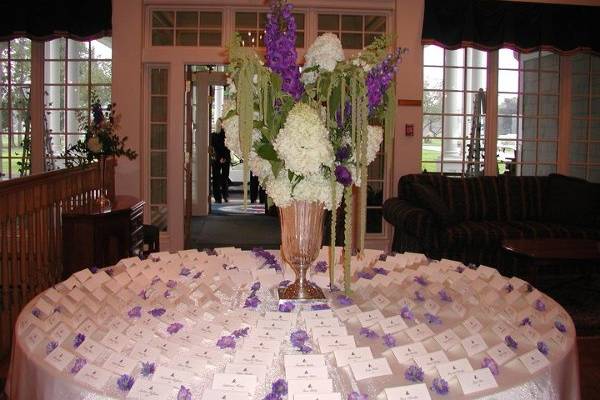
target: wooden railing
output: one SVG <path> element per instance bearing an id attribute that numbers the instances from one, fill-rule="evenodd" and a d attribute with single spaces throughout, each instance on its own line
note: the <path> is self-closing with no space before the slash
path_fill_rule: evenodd
<path id="1" fill-rule="evenodd" d="M 58 282 L 62 273 L 62 230 L 61 217 L 63 212 L 77 206 L 83 205 L 97 198 L 100 193 L 100 169 L 96 163 L 87 166 L 66 169 L 0 182 L 0 359 L 4 358 L 10 350 L 13 329 L 17 316 L 24 305 L 40 292 Z M 114 197 L 114 161 L 110 160 L 106 162 L 105 185 L 110 197 Z"/>

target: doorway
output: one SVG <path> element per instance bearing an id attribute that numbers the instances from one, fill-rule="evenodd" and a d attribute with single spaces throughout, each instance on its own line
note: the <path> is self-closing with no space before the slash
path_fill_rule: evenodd
<path id="1" fill-rule="evenodd" d="M 279 223 L 276 217 L 266 215 L 266 194 L 255 186 L 256 202 L 243 205 L 243 164 L 236 154 L 231 153 L 227 183 L 228 193 L 222 193 L 222 185 L 214 185 L 217 171 L 223 173 L 223 168 L 216 168 L 222 154 L 217 155 L 213 144 L 218 142 L 217 129 L 217 120 L 222 116 L 225 97 L 228 92 L 226 72 L 224 65 L 192 65 L 186 67 L 185 132 L 185 215 L 184 228 L 186 248 L 208 248 L 226 246 L 235 246 L 248 249 L 253 247 L 278 248 L 280 240 Z M 248 186 L 250 190 L 250 176 L 247 176 Z M 252 196 L 248 192 L 248 200 Z"/>

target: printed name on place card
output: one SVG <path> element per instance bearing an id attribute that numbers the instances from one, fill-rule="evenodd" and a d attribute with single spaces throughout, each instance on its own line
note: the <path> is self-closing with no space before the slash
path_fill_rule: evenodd
<path id="1" fill-rule="evenodd" d="M 402 364 L 408 363 L 415 357 L 427 354 L 427 351 L 421 342 L 411 344 L 395 347 L 391 349 L 398 362 Z"/>
<path id="2" fill-rule="evenodd" d="M 254 393 L 257 385 L 257 376 L 253 375 L 232 374 L 222 373 L 215 373 L 213 380 L 212 389 L 225 390 L 249 393 Z"/>
<path id="3" fill-rule="evenodd" d="M 314 394 L 298 394 L 294 395 L 293 400 L 341 400 L 342 398 L 340 393 L 316 393 Z"/>
<path id="4" fill-rule="evenodd" d="M 92 277 L 92 273 L 91 272 L 88 268 L 85 268 L 81 270 L 73 274 L 73 275 L 78 281 L 82 283 L 86 281 L 88 279 Z"/>
<path id="5" fill-rule="evenodd" d="M 105 369 L 112 371 L 120 375 L 125 374 L 131 374 L 137 363 L 137 361 L 133 359 L 123 355 L 119 353 L 112 353 L 103 365 Z"/>
<path id="6" fill-rule="evenodd" d="M 352 349 L 356 348 L 354 337 L 355 336 L 349 335 L 348 336 L 336 337 L 323 337 L 318 340 L 321 353 L 328 353 L 337 350 Z"/>
<path id="7" fill-rule="evenodd" d="M 67 325 L 63 322 L 62 321 L 50 335 L 50 339 L 54 340 L 60 344 L 63 343 L 72 332 Z"/>
<path id="8" fill-rule="evenodd" d="M 191 384 L 195 377 L 193 373 L 186 371 L 178 370 L 164 366 L 159 366 L 156 371 L 153 378 L 153 381 L 163 384 L 168 385 L 175 389 L 179 389 L 181 385 L 187 386 Z"/>
<path id="9" fill-rule="evenodd" d="M 561 350 L 564 350 L 566 345 L 567 340 L 567 336 L 556 329 L 553 328 L 550 330 L 545 334 L 544 333 L 544 338 L 551 344 L 549 345 L 556 347 Z"/>
<path id="10" fill-rule="evenodd" d="M 114 330 L 110 330 L 101 341 L 102 344 L 108 347 L 117 352 L 121 352 L 125 346 L 130 342 L 127 336 L 119 332 Z"/>
<path id="11" fill-rule="evenodd" d="M 307 330 L 312 331 L 313 328 L 335 328 L 340 326 L 339 321 L 339 319 L 335 317 L 331 318 L 319 319 L 310 319 L 305 321 Z"/>
<path id="12" fill-rule="evenodd" d="M 324 309 L 326 310 L 310 311 L 304 311 L 301 313 L 302 317 L 306 320 L 311 319 L 327 319 L 335 317 L 333 310 L 329 309 Z M 292 316 L 290 317 L 295 317 L 294 314 L 290 313 L 282 313 L 285 314 Z M 290 322 L 291 322 L 296 319 L 294 318 L 290 318 Z"/>
<path id="13" fill-rule="evenodd" d="M 480 334 L 475 334 L 461 340 L 461 342 L 468 356 L 470 357 L 483 351 L 487 349 L 487 345 L 483 339 Z"/>
<path id="14" fill-rule="evenodd" d="M 434 340 L 438 343 L 443 350 L 447 351 L 456 345 L 460 343 L 460 339 L 456 333 L 451 329 L 447 329 L 439 334 L 434 336 Z"/>
<path id="15" fill-rule="evenodd" d="M 458 374 L 465 372 L 469 372 L 473 371 L 473 369 L 467 358 L 460 359 L 437 365 L 436 364 L 436 368 L 441 378 L 442 378 L 448 382 L 454 377 Z"/>
<path id="16" fill-rule="evenodd" d="M 380 294 L 371 299 L 372 303 L 381 310 L 388 306 L 391 302 L 389 299 L 384 296 Z"/>
<path id="17" fill-rule="evenodd" d="M 530 373 L 533 374 L 542 369 L 550 365 L 550 363 L 546 356 L 543 355 L 537 348 L 519 357 L 519 359 L 525 366 Z"/>
<path id="18" fill-rule="evenodd" d="M 193 374 L 197 374 L 201 372 L 205 369 L 207 362 L 205 359 L 196 357 L 190 352 L 180 352 L 177 356 L 168 363 L 168 366 L 175 369 L 189 372 Z"/>
<path id="19" fill-rule="evenodd" d="M 59 302 L 63 295 L 59 292 L 53 287 L 51 287 L 44 292 L 43 291 L 43 295 L 53 303 L 56 304 Z"/>
<path id="20" fill-rule="evenodd" d="M 225 374 L 255 375 L 259 384 L 263 384 L 265 380 L 267 370 L 267 366 L 263 365 L 249 364 L 228 363 L 225 367 Z"/>
<path id="21" fill-rule="evenodd" d="M 272 362 L 273 358 L 273 354 L 269 352 L 258 352 L 242 350 L 239 350 L 235 352 L 234 361 L 235 363 L 246 364 L 254 364 L 270 366 Z"/>
<path id="22" fill-rule="evenodd" d="M 424 370 L 431 369 L 437 365 L 449 362 L 448 358 L 443 350 L 439 350 L 434 352 L 419 356 L 414 358 L 415 363 Z"/>
<path id="23" fill-rule="evenodd" d="M 385 388 L 385 392 L 387 399 L 400 400 L 431 400 L 431 398 L 426 383 L 421 383 L 419 384 L 415 384 L 403 386 L 389 388 Z"/>
<path id="24" fill-rule="evenodd" d="M 489 368 L 483 368 L 470 372 L 464 372 L 456 375 L 464 394 L 469 394 L 481 391 L 498 387 L 497 383 Z"/>
<path id="25" fill-rule="evenodd" d="M 376 309 L 377 310 L 373 310 L 360 313 L 356 315 L 360 322 L 362 327 L 369 327 L 373 325 L 379 321 L 384 319 L 385 318 L 381 312 L 380 310 Z"/>
<path id="26" fill-rule="evenodd" d="M 516 356 L 516 353 L 511 349 L 503 342 L 494 346 L 487 350 L 487 354 L 499 365 L 502 365 Z"/>
<path id="27" fill-rule="evenodd" d="M 284 362 L 285 368 L 292 367 L 315 367 L 326 366 L 325 361 L 325 356 L 321 354 L 300 355 L 296 354 L 285 354 L 284 357 Z"/>
<path id="28" fill-rule="evenodd" d="M 355 305 L 349 305 L 351 306 L 335 309 L 334 311 L 338 316 L 341 321 L 345 321 L 354 315 L 357 314 L 361 313 L 361 311 L 359 307 Z"/>
<path id="29" fill-rule="evenodd" d="M 86 363 L 83 367 L 77 374 L 75 378 L 76 381 L 90 385 L 97 390 L 102 390 L 102 389 L 108 381 L 111 376 L 110 372 L 100 367 L 94 365 L 90 363 Z"/>
<path id="30" fill-rule="evenodd" d="M 339 326 L 337 327 L 316 327 L 312 329 L 312 333 L 313 337 L 317 338 L 317 340 L 322 337 L 335 337 L 346 336 L 348 335 L 347 330 L 345 326 Z"/>
<path id="31" fill-rule="evenodd" d="M 373 359 L 373 356 L 370 347 L 360 347 L 358 348 L 342 350 L 338 350 L 334 351 L 337 366 L 342 367 L 347 365 L 353 363 L 371 360 Z"/>
<path id="32" fill-rule="evenodd" d="M 393 334 L 402 331 L 408 327 L 400 315 L 396 315 L 379 321 L 379 324 L 383 330 L 384 334 Z"/>
<path id="33" fill-rule="evenodd" d="M 95 362 L 107 349 L 104 346 L 92 339 L 86 338 L 84 342 L 77 348 L 76 352 L 81 355 L 89 361 Z"/>
<path id="34" fill-rule="evenodd" d="M 160 358 L 160 350 L 156 348 L 150 343 L 138 342 L 133 348 L 130 353 L 130 357 L 134 358 L 141 361 L 147 361 L 154 362 Z"/>
<path id="35" fill-rule="evenodd" d="M 349 364 L 350 367 L 356 380 L 360 380 L 379 377 L 380 376 L 391 375 L 392 373 L 386 358 L 378 358 L 375 359 L 364 361 Z"/>
<path id="36" fill-rule="evenodd" d="M 325 393 L 329 393 L 333 392 L 333 383 L 332 379 L 316 379 L 309 381 L 301 379 L 290 379 L 288 382 L 288 396 L 294 396 L 297 394 L 308 394 Z"/>
<path id="37" fill-rule="evenodd" d="M 474 315 L 463 321 L 463 326 L 466 328 L 469 333 L 474 334 L 480 332 L 483 327 L 482 323 L 476 318 L 475 319 Z"/>
<path id="38" fill-rule="evenodd" d="M 72 353 L 66 350 L 59 347 L 57 348 L 45 357 L 45 361 L 49 363 L 53 367 L 60 371 L 62 371 L 68 364 L 72 362 L 75 357 Z"/>
<path id="39" fill-rule="evenodd" d="M 140 399 L 161 400 L 174 397 L 176 390 L 169 385 L 161 384 L 155 382 L 142 379 L 137 379 L 128 394 L 126 398 L 138 400 Z M 245 397 L 243 400 L 247 400 Z"/>
<path id="40" fill-rule="evenodd" d="M 295 379 L 303 379 L 312 380 L 321 378 L 328 375 L 327 366 L 311 367 L 294 367 L 290 366 L 285 368 L 286 380 Z"/>
<path id="41" fill-rule="evenodd" d="M 419 324 L 405 330 L 404 332 L 408 335 L 413 342 L 419 342 L 424 340 L 434 335 L 434 333 L 424 322 Z"/>
<path id="42" fill-rule="evenodd" d="M 25 344 L 29 350 L 29 351 L 33 351 L 37 346 L 40 343 L 45 339 L 45 335 L 44 334 L 41 330 L 36 327 L 34 327 L 31 331 L 25 338 Z"/>

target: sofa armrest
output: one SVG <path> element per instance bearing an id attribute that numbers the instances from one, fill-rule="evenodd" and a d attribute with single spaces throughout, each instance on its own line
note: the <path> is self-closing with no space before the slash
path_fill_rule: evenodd
<path id="1" fill-rule="evenodd" d="M 436 223 L 433 213 L 423 208 L 417 207 L 405 200 L 396 197 L 385 200 L 383 207 L 383 218 L 396 228 L 431 243 L 435 231 L 440 229 Z"/>

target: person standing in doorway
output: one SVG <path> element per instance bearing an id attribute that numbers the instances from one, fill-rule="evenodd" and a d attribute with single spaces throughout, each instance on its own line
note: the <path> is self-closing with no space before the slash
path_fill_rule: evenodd
<path id="1" fill-rule="evenodd" d="M 221 203 L 223 201 L 228 202 L 228 196 L 229 174 L 231 159 L 231 155 L 230 151 L 225 145 L 225 132 L 222 126 L 222 119 L 218 117 L 216 124 L 216 132 L 211 133 L 210 141 L 211 147 L 212 181 L 213 195 L 217 203 Z"/>

